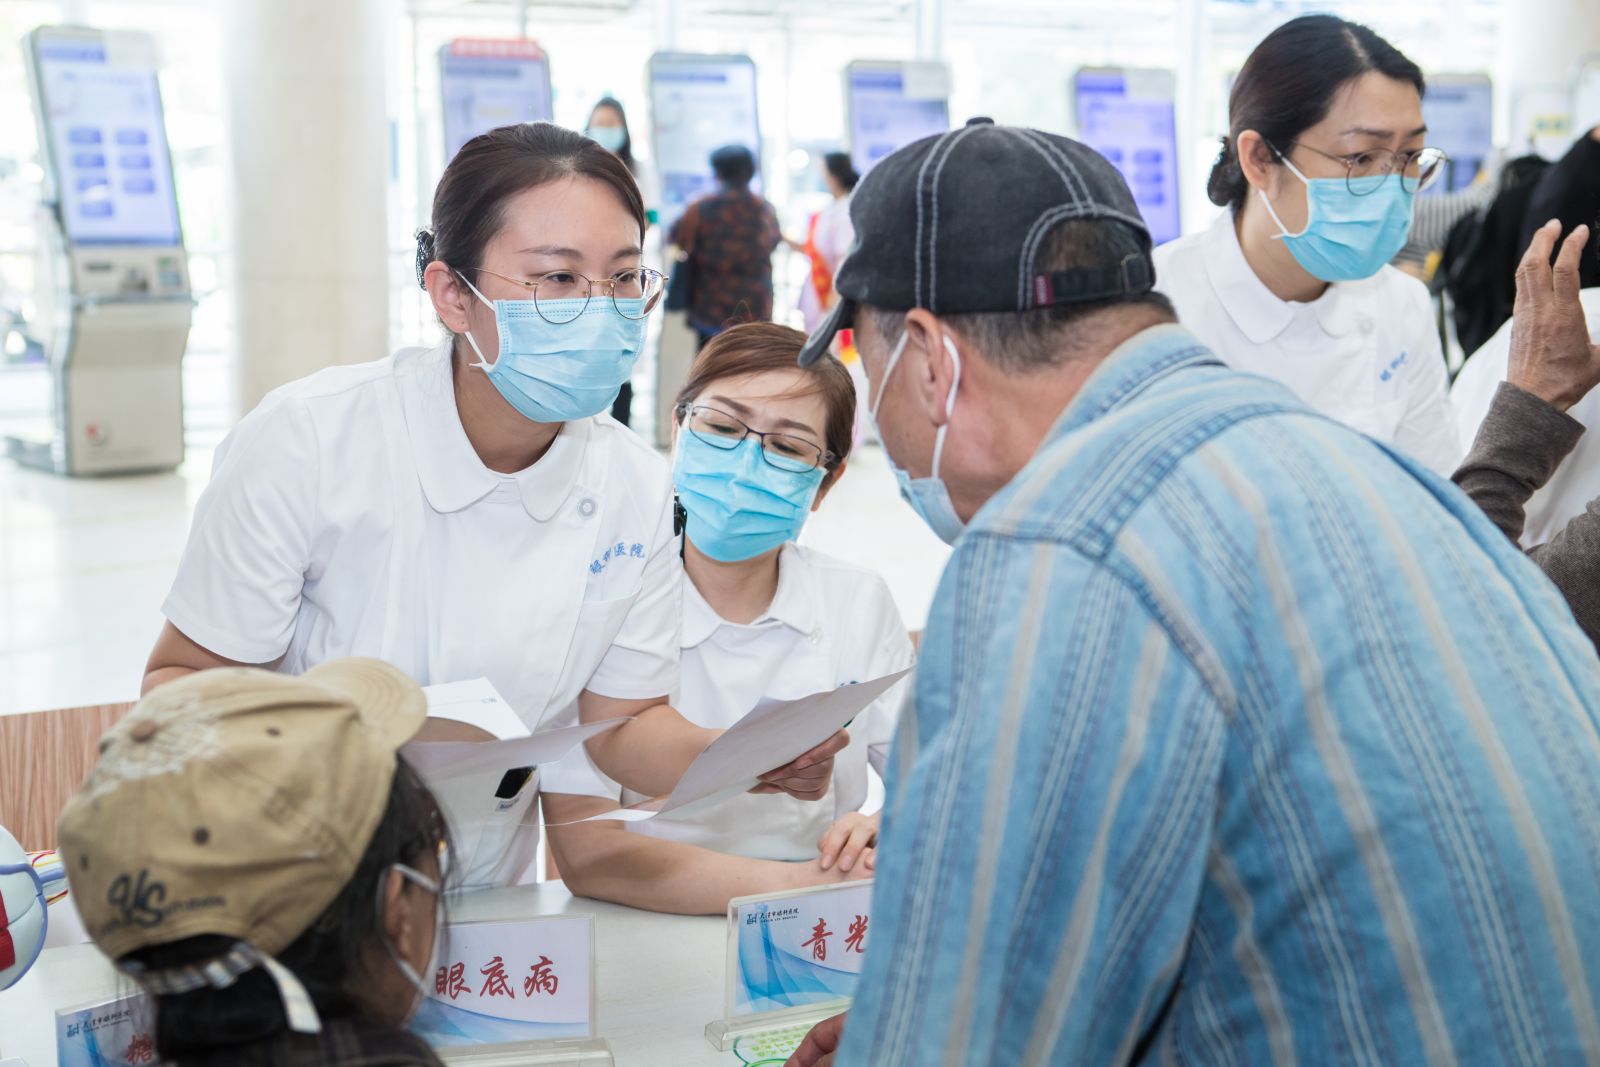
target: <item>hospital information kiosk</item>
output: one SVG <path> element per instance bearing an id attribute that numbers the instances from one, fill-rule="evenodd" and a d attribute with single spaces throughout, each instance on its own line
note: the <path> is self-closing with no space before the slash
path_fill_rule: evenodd
<path id="1" fill-rule="evenodd" d="M 154 42 L 144 33 L 42 26 L 24 40 L 45 168 L 39 291 L 40 321 L 48 324 L 53 430 L 46 439 L 10 438 L 7 450 L 21 463 L 65 474 L 85 475 L 174 468 L 183 459 L 182 360 L 190 327 L 192 299 L 158 83 Z"/>

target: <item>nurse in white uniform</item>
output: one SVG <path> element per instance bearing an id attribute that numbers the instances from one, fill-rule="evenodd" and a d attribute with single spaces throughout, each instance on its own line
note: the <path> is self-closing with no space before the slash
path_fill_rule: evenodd
<path id="1" fill-rule="evenodd" d="M 590 752 L 604 771 L 645 794 L 666 793 L 717 732 L 687 723 L 664 700 L 677 684 L 682 581 L 668 470 L 647 444 L 604 415 L 631 370 L 664 280 L 640 265 L 644 210 L 636 183 L 616 156 L 576 133 L 543 123 L 503 127 L 470 141 L 450 163 L 435 193 L 432 230 L 419 235 L 418 274 L 450 336 L 432 349 L 408 349 L 376 362 L 327 369 L 276 390 L 248 415 L 218 450 L 164 614 L 168 620 L 150 659 L 144 690 L 192 670 L 247 663 L 295 674 L 329 658 L 363 654 L 391 661 L 424 684 L 487 677 L 531 728 L 630 715 L 634 721 L 591 742 Z M 820 797 L 827 790 L 831 754 L 825 745 L 771 778 L 798 796 Z M 585 776 L 589 764 L 582 754 L 541 770 L 543 790 L 566 789 L 569 765 Z"/>
<path id="2" fill-rule="evenodd" d="M 672 705 L 702 727 L 729 727 L 766 699 L 790 699 L 887 675 L 911 665 L 913 647 L 886 584 L 877 574 L 793 543 L 805 520 L 841 477 L 851 445 L 856 402 L 851 376 L 831 355 L 804 369 L 795 365 L 806 335 L 775 324 L 749 324 L 721 333 L 700 353 L 678 398 L 674 480 L 687 515 L 682 675 Z M 832 789 L 819 805 L 780 795 L 741 795 L 673 821 L 573 823 L 643 797 L 597 775 L 593 798 L 546 795 L 543 802 L 553 852 L 568 887 L 583 895 L 666 912 L 721 914 L 731 897 L 872 876 L 877 820 L 860 812 L 868 796 L 869 766 L 882 773 L 906 684 L 901 682 L 853 720 L 850 745 L 837 755 Z"/>
<path id="3" fill-rule="evenodd" d="M 1444 153 L 1424 145 L 1421 69 L 1370 29 L 1333 16 L 1317 15 L 1292 19 L 1263 40 L 1241 67 L 1230 96 L 1230 132 L 1208 182 L 1211 201 L 1228 209 L 1208 230 L 1162 246 L 1154 254 L 1158 289 L 1171 298 L 1182 322 L 1232 367 L 1280 380 L 1314 408 L 1404 452 L 1447 477 L 1465 454 L 1449 405 L 1446 368 L 1430 299 L 1422 283 L 1387 265 L 1407 239 L 1414 196 L 1441 171 Z"/>

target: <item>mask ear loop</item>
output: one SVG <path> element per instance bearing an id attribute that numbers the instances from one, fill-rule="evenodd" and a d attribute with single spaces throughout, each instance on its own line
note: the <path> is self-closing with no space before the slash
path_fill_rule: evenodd
<path id="1" fill-rule="evenodd" d="M 877 415 L 886 394 L 887 385 L 893 372 L 896 368 L 906 347 L 909 337 L 908 331 L 903 330 L 900 338 L 896 345 L 886 366 L 876 401 L 869 404 L 868 416 L 875 427 L 877 424 Z"/>
<path id="2" fill-rule="evenodd" d="M 1263 189 L 1256 190 L 1270 216 L 1281 231 L 1273 239 L 1299 238 L 1309 232 L 1312 223 L 1311 214 L 1310 180 L 1303 175 L 1286 156 L 1268 143 L 1268 146 L 1280 162 L 1307 187 L 1307 216 L 1306 225 L 1299 233 L 1291 234 L 1277 213 L 1271 201 Z"/>
<path id="3" fill-rule="evenodd" d="M 379 922 L 379 933 L 392 960 L 405 978 L 415 988 L 416 996 L 406 1015 L 407 1024 L 414 1017 L 428 993 L 427 982 L 400 953 L 383 928 L 384 902 L 386 879 L 380 879 L 377 888 L 375 903 Z M 443 891 L 439 883 L 405 864 L 395 863 L 389 869 L 400 873 L 403 878 L 435 896 L 436 925 L 434 934 L 435 944 L 443 935 Z"/>
<path id="4" fill-rule="evenodd" d="M 488 371 L 495 365 L 489 363 L 484 356 L 480 347 L 469 329 L 462 331 L 478 358 L 478 362 L 470 365 Z M 487 299 L 465 275 L 456 270 L 457 277 L 492 311 L 496 310 L 494 302 Z"/>
<path id="5" fill-rule="evenodd" d="M 930 477 L 938 480 L 949 421 L 954 409 L 961 376 L 961 360 L 957 347 L 948 335 L 943 335 L 943 343 L 955 366 L 953 379 L 945 407 L 946 423 L 940 426 L 937 432 Z"/>

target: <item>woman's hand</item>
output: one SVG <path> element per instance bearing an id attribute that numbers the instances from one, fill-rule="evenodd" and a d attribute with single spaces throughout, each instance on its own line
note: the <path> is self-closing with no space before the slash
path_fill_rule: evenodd
<path id="1" fill-rule="evenodd" d="M 760 775 L 761 784 L 749 791 L 755 794 L 786 793 L 799 800 L 812 801 L 821 799 L 828 791 L 833 776 L 834 756 L 849 744 L 849 734 L 841 729 L 827 740 L 784 766 Z"/>
<path id="2" fill-rule="evenodd" d="M 859 863 L 863 872 L 869 873 L 874 870 L 877 839 L 881 816 L 875 814 L 870 816 L 857 813 L 850 813 L 835 821 L 819 840 L 820 867 L 824 870 L 830 870 L 837 860 L 839 872 L 849 872 Z"/>
<path id="3" fill-rule="evenodd" d="M 835 1053 L 841 1040 L 847 1014 L 843 1013 L 824 1020 L 813 1027 L 801 1044 L 785 1063 L 785 1067 L 830 1067 L 834 1062 Z"/>

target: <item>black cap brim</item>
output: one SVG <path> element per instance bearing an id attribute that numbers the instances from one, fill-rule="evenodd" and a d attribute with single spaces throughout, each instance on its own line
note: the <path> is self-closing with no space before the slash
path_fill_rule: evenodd
<path id="1" fill-rule="evenodd" d="M 856 313 L 856 305 L 853 300 L 841 299 L 825 321 L 810 337 L 801 351 L 797 362 L 800 367 L 809 367 L 829 351 L 835 336 L 842 330 L 854 328 Z"/>

